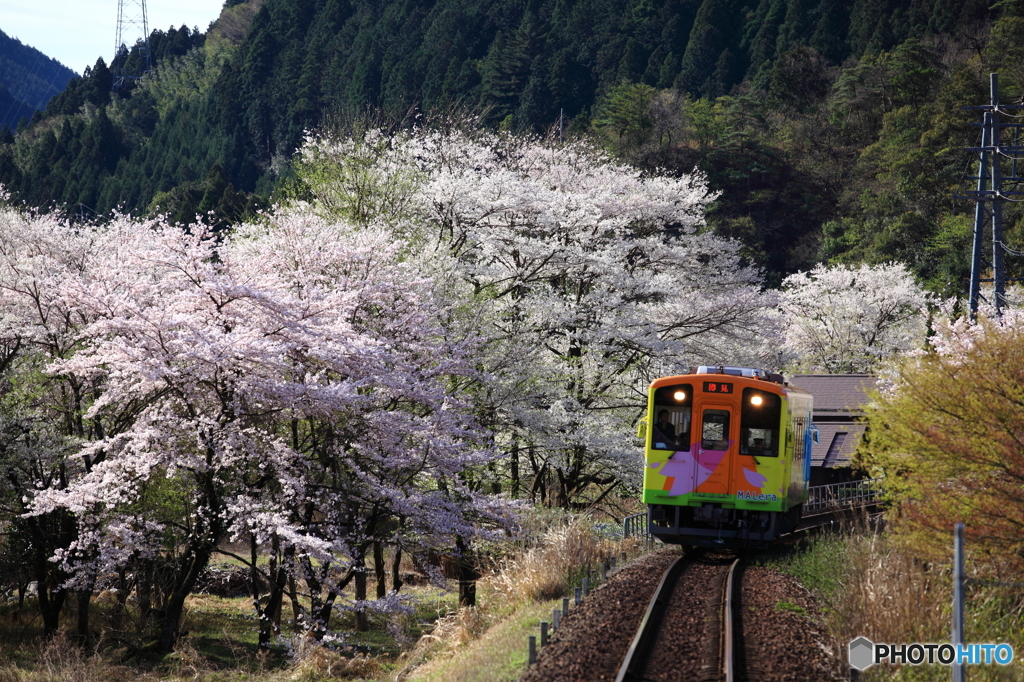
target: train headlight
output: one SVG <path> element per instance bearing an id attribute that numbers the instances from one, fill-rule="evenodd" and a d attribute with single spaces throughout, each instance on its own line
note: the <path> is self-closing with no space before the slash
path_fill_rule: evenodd
<path id="1" fill-rule="evenodd" d="M 763 402 L 763 398 L 758 395 L 753 395 L 750 400 L 751 404 L 755 406 L 760 406 Z"/>
<path id="2" fill-rule="evenodd" d="M 685 392 L 680 390 L 675 392 L 673 397 L 677 401 L 681 401 L 685 400 L 686 396 Z"/>

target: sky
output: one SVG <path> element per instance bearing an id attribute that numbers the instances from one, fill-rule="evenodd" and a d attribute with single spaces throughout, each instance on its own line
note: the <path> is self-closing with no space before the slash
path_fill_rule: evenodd
<path id="1" fill-rule="evenodd" d="M 80 75 L 86 66 L 92 66 L 101 55 L 109 65 L 117 34 L 119 0 L 0 0 L 0 30 L 7 34 L 59 61 Z M 128 21 L 122 30 L 123 42 L 131 46 L 141 34 L 141 7 L 144 1 L 149 30 L 175 28 L 185 25 L 205 32 L 209 24 L 218 17 L 224 0 L 123 0 L 123 18 Z"/>

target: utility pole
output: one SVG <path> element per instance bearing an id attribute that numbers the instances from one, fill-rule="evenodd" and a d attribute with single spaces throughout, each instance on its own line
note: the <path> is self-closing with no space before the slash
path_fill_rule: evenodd
<path id="1" fill-rule="evenodd" d="M 126 81 L 137 80 L 151 69 L 151 59 L 149 47 L 149 33 L 145 0 L 118 0 L 118 14 L 114 56 L 111 65 L 113 80 L 113 91 L 117 92 L 123 87 Z M 132 46 L 125 43 L 134 39 L 134 44 L 139 46 L 139 62 L 128 62 Z"/>
<path id="2" fill-rule="evenodd" d="M 975 321 L 980 302 L 983 298 L 981 284 L 993 282 L 993 305 L 998 317 L 1005 306 L 1005 292 L 1006 278 L 1004 266 L 1004 253 L 1020 254 L 1007 248 L 1003 241 L 1002 204 L 1006 201 L 1022 201 L 1018 197 L 1024 197 L 1024 178 L 1018 173 L 1018 162 L 1024 158 L 1024 122 L 1002 123 L 1001 114 L 1015 121 L 1023 120 L 1020 113 L 1024 108 L 1024 102 L 1013 104 L 1000 104 L 998 74 L 993 72 L 990 76 L 990 101 L 988 105 L 963 107 L 968 110 L 978 110 L 983 112 L 982 127 L 982 146 L 966 149 L 979 155 L 977 175 L 968 177 L 977 181 L 976 189 L 962 197 L 976 202 L 973 239 L 971 277 L 969 296 L 970 320 Z M 984 256 L 987 225 L 991 225 L 992 260 L 987 261 Z M 1011 132 L 1012 142 L 1004 146 L 1002 132 L 1005 129 Z M 1004 176 L 1004 164 L 1010 165 L 1010 173 Z M 990 269 L 991 277 L 982 277 Z"/>
<path id="3" fill-rule="evenodd" d="M 953 578 L 953 611 L 951 643 L 958 652 L 964 643 L 964 589 L 965 584 L 964 573 L 964 523 L 956 523 L 954 527 L 954 555 Z M 951 682 L 964 682 L 965 674 L 963 663 L 956 659 L 951 669 Z"/>

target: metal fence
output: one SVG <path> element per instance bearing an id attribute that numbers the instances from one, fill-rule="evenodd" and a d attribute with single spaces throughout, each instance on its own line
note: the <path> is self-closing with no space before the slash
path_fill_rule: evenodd
<path id="1" fill-rule="evenodd" d="M 649 538 L 650 532 L 648 522 L 648 516 L 647 512 L 641 513 L 626 517 L 623 521 L 623 537 L 626 538 L 633 536 L 639 536 Z"/>
<path id="2" fill-rule="evenodd" d="M 863 507 L 879 503 L 881 499 L 881 479 L 876 478 L 850 482 L 839 483 L 810 487 L 807 501 L 803 504 L 803 516 L 826 513 L 843 509 Z"/>

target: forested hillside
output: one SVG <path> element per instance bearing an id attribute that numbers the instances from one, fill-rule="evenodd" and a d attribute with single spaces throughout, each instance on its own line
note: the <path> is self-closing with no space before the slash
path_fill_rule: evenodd
<path id="1" fill-rule="evenodd" d="M 827 2 L 823 0 L 446 0 L 421 2 L 254 0 L 228 3 L 207 36 L 180 30 L 152 34 L 157 69 L 136 87 L 109 95 L 109 69 L 100 61 L 16 138 L 0 135 L 0 182 L 31 206 L 63 206 L 69 214 L 102 215 L 114 209 L 168 213 L 179 223 L 212 211 L 219 226 L 241 219 L 278 192 L 303 192 L 289 178 L 292 157 L 308 129 L 345 127 L 366 118 L 395 127 L 441 111 L 477 114 L 483 126 L 542 133 L 561 128 L 567 136 L 592 135 L 616 155 L 642 168 L 705 173 L 718 198 L 710 207 L 708 223 L 718 234 L 742 240 L 745 258 L 766 270 L 769 285 L 820 261 L 905 261 L 935 289 L 951 293 L 963 288 L 972 207 L 952 199 L 969 158 L 963 150 L 977 136 L 961 106 L 985 101 L 988 71 L 1002 70 L 1006 95 L 1024 92 L 1023 3 L 937 0 Z M 1008 239 L 1015 244 L 1019 215 L 1010 213 Z"/>
<path id="2" fill-rule="evenodd" d="M 22 118 L 31 118 L 35 111 L 43 109 L 50 98 L 60 92 L 76 74 L 70 69 L 55 60 L 9 36 L 0 29 L 0 128 L 5 126 L 13 130 Z"/>

